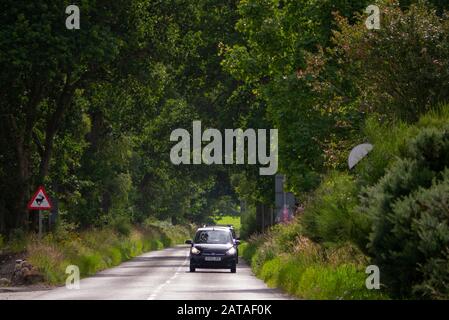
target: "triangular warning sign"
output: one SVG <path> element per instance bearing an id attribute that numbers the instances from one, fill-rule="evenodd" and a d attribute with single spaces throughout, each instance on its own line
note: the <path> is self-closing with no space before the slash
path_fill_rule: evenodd
<path id="1" fill-rule="evenodd" d="M 28 204 L 28 209 L 33 210 L 48 210 L 52 208 L 52 205 L 48 196 L 45 191 L 44 187 L 40 186 L 33 196 Z"/>

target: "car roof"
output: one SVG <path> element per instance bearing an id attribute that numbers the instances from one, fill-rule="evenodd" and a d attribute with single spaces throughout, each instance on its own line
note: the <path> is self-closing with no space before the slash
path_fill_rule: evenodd
<path id="1" fill-rule="evenodd" d="M 220 224 L 218 225 L 204 225 L 203 228 L 213 227 L 216 228 L 221 228 L 234 229 L 233 225 L 226 225 Z"/>
<path id="2" fill-rule="evenodd" d="M 218 226 L 210 226 L 206 227 L 198 228 L 197 231 L 204 231 L 217 230 L 215 229 L 222 230 L 229 230 L 230 232 L 230 229 L 226 227 Z"/>

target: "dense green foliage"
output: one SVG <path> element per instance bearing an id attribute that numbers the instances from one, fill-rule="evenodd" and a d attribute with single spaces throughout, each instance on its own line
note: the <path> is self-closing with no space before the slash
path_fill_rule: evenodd
<path id="1" fill-rule="evenodd" d="M 295 46 L 295 34 L 276 32 L 277 50 L 270 46 L 263 28 L 257 30 L 253 20 L 264 21 L 268 27 L 291 31 L 286 25 L 286 17 L 303 14 L 318 4 L 312 1 L 297 10 L 288 5 L 276 9 L 278 2 L 268 1 L 258 5 L 246 0 L 242 5 L 241 30 L 248 45 L 229 47 L 224 65 L 236 77 L 252 87 L 256 95 L 266 104 L 267 112 L 265 117 L 280 129 L 280 164 L 282 172 L 288 175 L 289 190 L 300 196 L 305 205 L 305 214 L 283 229 L 275 228 L 262 242 L 253 238 L 246 248 L 253 268 L 260 277 L 301 297 L 324 297 L 310 291 L 302 292 L 298 288 L 307 288 L 313 280 L 300 281 L 305 268 L 315 266 L 320 270 L 315 273 L 325 279 L 318 287 L 324 291 L 332 281 L 326 277 L 327 259 L 315 263 L 314 254 L 307 251 L 296 252 L 287 243 L 307 237 L 318 243 L 317 250 L 324 251 L 356 245 L 366 258 L 365 265 L 376 264 L 380 267 L 382 287 L 391 297 L 447 298 L 447 252 L 449 245 L 447 226 L 446 172 L 448 168 L 444 126 L 448 123 L 448 95 L 448 17 L 443 11 L 447 6 L 437 1 L 431 2 L 439 9 L 434 12 L 431 4 L 419 1 L 380 1 L 381 30 L 368 30 L 365 25 L 366 16 L 353 8 L 337 10 L 331 32 L 320 33 L 319 25 L 307 25 L 314 33 L 312 46 Z M 346 168 L 346 160 L 351 147 L 363 142 L 371 142 L 375 149 L 349 174 Z M 299 49 L 293 55 L 283 51 L 285 39 L 291 40 L 289 50 Z M 356 255 L 347 255 L 345 262 L 363 267 L 357 261 Z M 351 284 L 359 277 L 345 269 L 350 276 L 346 281 Z M 239 187 L 254 185 L 251 175 Z M 261 202 L 259 198 L 245 197 L 249 203 Z M 296 280 L 281 278 L 285 272 Z M 285 257 L 277 257 L 277 251 L 285 252 Z M 260 5 L 268 8 L 256 10 Z M 296 263 L 303 258 L 308 261 Z"/>
<path id="2" fill-rule="evenodd" d="M 379 31 L 372 32 L 366 28 L 363 18 L 358 24 L 351 25 L 344 19 L 338 18 L 340 31 L 335 33 L 333 40 L 336 46 L 336 54 L 342 57 L 344 64 L 348 66 L 344 72 L 354 76 L 350 77 L 360 95 L 359 100 L 364 110 L 380 114 L 390 119 L 394 118 L 410 121 L 416 121 L 420 115 L 442 101 L 448 101 L 449 97 L 449 20 L 441 18 L 421 3 L 404 12 L 397 6 L 387 6 L 381 11 L 382 17 L 382 25 Z"/>
<path id="3" fill-rule="evenodd" d="M 414 125 L 397 124 L 372 127 L 368 131 L 372 137 L 383 137 L 386 133 L 401 132 L 390 139 L 376 140 L 377 149 L 364 162 L 353 175 L 337 172 L 330 173 L 310 196 L 304 214 L 288 225 L 278 226 L 265 235 L 251 238 L 244 248 L 244 256 L 250 261 L 255 273 L 271 285 L 281 287 L 300 298 L 370 298 L 386 298 L 387 294 L 393 298 L 422 298 L 447 299 L 449 225 L 448 214 L 448 145 L 449 137 L 447 124 L 449 107 L 447 106 L 425 115 Z M 363 288 L 366 277 L 362 273 L 368 264 L 378 265 L 381 271 L 382 291 L 377 295 Z M 366 177 L 376 165 L 385 171 L 379 179 L 375 178 L 367 182 Z M 333 252 L 340 263 L 334 265 L 326 256 Z M 312 246 L 315 251 L 308 250 L 305 244 Z"/>
<path id="4" fill-rule="evenodd" d="M 149 216 L 176 222 L 203 221 L 220 210 L 235 208 L 235 201 L 225 169 L 220 167 L 177 167 L 171 164 L 169 157 L 171 131 L 176 128 L 191 128 L 193 120 L 201 119 L 205 126 L 233 127 L 233 116 L 239 116 L 238 108 L 244 107 L 237 97 L 233 103 L 232 94 L 236 81 L 220 69 L 219 43 L 233 43 L 237 37 L 234 27 L 236 14 L 233 1 L 183 1 L 176 0 L 160 2 L 143 0 L 127 1 L 83 1 L 81 6 L 81 30 L 66 30 L 65 25 L 65 9 L 69 2 L 56 0 L 37 3 L 26 1 L 3 1 L 0 6 L 0 55 L 1 77 L 0 107 L 1 127 L 0 143 L 2 151 L 0 158 L 0 233 L 8 235 L 15 229 L 32 230 L 36 228 L 36 214 L 27 212 L 26 203 L 38 185 L 44 184 L 63 218 L 83 228 L 111 223 L 118 219 L 141 223 Z"/>
<path id="5" fill-rule="evenodd" d="M 331 27 L 334 23 L 331 13 L 338 11 L 349 18 L 353 13 L 365 8 L 368 1 L 277 1 L 273 0 L 259 1 L 240 1 L 238 9 L 241 16 L 236 26 L 246 41 L 224 49 L 225 60 L 223 64 L 224 68 L 245 84 L 241 86 L 250 88 L 254 96 L 253 108 L 262 121 L 269 121 L 274 127 L 279 129 L 279 158 L 281 170 L 289 173 L 289 183 L 296 192 L 310 190 L 319 183 L 319 173 L 326 168 L 335 166 L 337 158 L 341 157 L 341 152 L 348 147 L 347 141 L 359 126 L 360 117 L 355 106 L 349 103 L 337 107 L 333 101 L 337 94 L 335 85 L 322 88 L 322 92 L 317 93 L 309 77 L 303 77 L 303 72 L 309 64 L 308 57 L 317 51 L 317 46 L 326 46 L 331 40 Z M 260 107 L 266 109 L 265 113 L 259 116 Z M 350 87 L 345 87 L 346 94 L 351 94 Z"/>
<path id="6" fill-rule="evenodd" d="M 449 127 L 441 130 L 431 128 L 423 130 L 419 135 L 408 143 L 404 157 L 396 161 L 381 180 L 374 186 L 365 190 L 360 207 L 372 222 L 371 231 L 368 244 L 368 253 L 373 256 L 373 261 L 382 269 L 386 281 L 389 285 L 389 289 L 397 296 L 404 296 L 412 292 L 426 296 L 447 297 L 448 292 L 444 282 L 435 281 L 433 273 L 438 273 L 440 281 L 448 276 L 444 268 L 448 264 L 447 255 L 449 236 L 448 195 L 449 181 L 448 177 L 449 159 Z"/>

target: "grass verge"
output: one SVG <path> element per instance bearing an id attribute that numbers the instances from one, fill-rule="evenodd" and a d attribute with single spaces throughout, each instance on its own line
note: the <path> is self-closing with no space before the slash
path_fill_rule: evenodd
<path id="1" fill-rule="evenodd" d="M 277 240 L 273 233 L 252 237 L 249 241 L 242 244 L 239 249 L 242 257 L 250 264 L 254 273 L 271 287 L 277 287 L 298 298 L 318 300 L 353 300 L 364 299 L 375 300 L 389 298 L 380 290 L 368 290 L 365 285 L 366 278 L 365 269 L 368 264 L 366 258 L 353 246 L 348 244 L 343 246 L 329 248 L 316 244 L 304 237 L 297 237 L 294 244 L 288 248 L 278 248 Z"/>
<path id="2" fill-rule="evenodd" d="M 114 228 L 94 229 L 81 232 L 62 230 L 46 235 L 41 241 L 30 235 L 26 249 L 28 261 L 42 273 L 47 283 L 52 284 L 63 284 L 67 276 L 66 271 L 67 266 L 74 265 L 79 267 L 81 277 L 90 276 L 104 269 L 112 267 L 141 254 L 148 251 L 157 250 L 177 244 L 183 243 L 185 239 L 190 238 L 192 231 L 191 227 L 175 226 L 162 222 L 152 222 L 138 227 L 133 225 L 125 232 L 119 232 Z"/>

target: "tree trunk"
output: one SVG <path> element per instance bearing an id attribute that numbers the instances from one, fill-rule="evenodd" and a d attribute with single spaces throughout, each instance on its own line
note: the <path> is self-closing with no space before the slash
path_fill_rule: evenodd
<path id="1" fill-rule="evenodd" d="M 23 227 L 22 228 L 28 229 L 27 219 L 28 211 L 26 207 L 27 197 L 29 196 L 30 176 L 29 168 L 30 154 L 30 145 L 27 139 L 31 138 L 32 124 L 32 120 L 30 116 L 24 130 L 20 130 L 17 125 L 15 118 L 11 115 L 12 134 L 14 137 L 17 160 L 17 185 L 16 196 L 13 201 L 15 203 L 12 205 L 13 211 L 9 213 L 14 216 L 12 225 L 8 228 L 10 229 Z"/>
<path id="2" fill-rule="evenodd" d="M 43 152 L 39 169 L 38 181 L 37 182 L 38 184 L 42 184 L 48 174 L 51 157 L 53 152 L 54 140 L 55 137 L 64 114 L 64 113 L 71 103 L 75 88 L 69 85 L 70 77 L 68 76 L 64 87 L 56 103 L 56 109 L 52 115 L 50 120 L 48 123 L 46 128 L 45 141 L 43 148 Z"/>
<path id="3" fill-rule="evenodd" d="M 45 141 L 43 146 L 39 146 L 42 148 L 41 153 L 41 160 L 38 174 L 36 184 L 39 185 L 43 185 L 47 176 L 49 172 L 49 168 L 52 155 L 53 154 L 54 140 L 65 112 L 71 103 L 75 88 L 69 84 L 70 76 L 68 75 L 63 89 L 59 97 L 56 102 L 56 108 L 47 124 L 45 135 Z M 34 215 L 32 218 L 32 225 L 37 228 L 38 221 Z"/>

